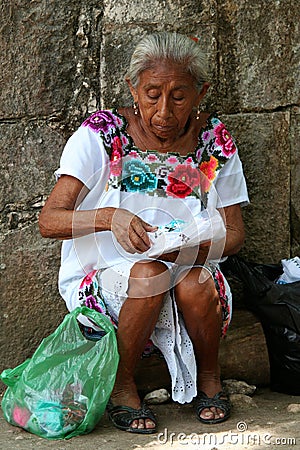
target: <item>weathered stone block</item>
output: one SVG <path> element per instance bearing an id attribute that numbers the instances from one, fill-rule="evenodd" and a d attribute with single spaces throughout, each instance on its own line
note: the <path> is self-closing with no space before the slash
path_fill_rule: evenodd
<path id="1" fill-rule="evenodd" d="M 30 207 L 36 203 L 40 197 L 45 196 L 49 193 L 54 184 L 55 179 L 53 173 L 59 164 L 59 160 L 65 140 L 57 131 L 51 129 L 45 121 L 25 122 L 19 121 L 8 123 L 4 123 L 0 124 L 1 141 L 0 142 L 0 157 L 2 161 L 0 169 L 1 184 L 0 189 L 0 210 L 3 212 L 4 207 L 9 204 L 29 205 Z"/>
<path id="2" fill-rule="evenodd" d="M 22 0 L 14 2 L 1 2 L 0 25 L 1 30 L 0 45 L 2 57 L 0 61 L 1 79 L 0 104 L 0 118 L 38 117 L 63 114 L 73 106 L 72 115 L 85 115 L 90 99 L 95 93 L 95 85 L 98 78 L 99 58 L 97 40 L 99 39 L 98 24 L 101 17 L 101 4 L 95 0 L 90 0 L 83 5 L 76 0 L 69 0 L 62 2 L 58 0 L 51 0 L 40 2 L 29 2 Z"/>
<path id="3" fill-rule="evenodd" d="M 106 24 L 110 23 L 115 25 L 134 24 L 134 26 L 142 24 L 143 26 L 150 24 L 152 28 L 160 29 L 167 24 L 172 25 L 172 30 L 176 30 L 182 22 L 189 22 L 193 23 L 198 20 L 207 22 L 211 22 L 216 14 L 217 4 L 217 0 L 210 0 L 206 2 L 202 0 L 196 2 L 192 0 L 176 0 L 172 1 L 164 0 L 152 0 L 150 4 L 146 8 L 144 3 L 137 0 L 132 0 L 130 3 L 126 0 L 121 0 L 116 3 L 112 0 L 105 1 L 104 16 L 104 20 Z"/>
<path id="4" fill-rule="evenodd" d="M 291 117 L 291 134 L 290 138 L 291 150 L 291 233 L 292 247 L 291 252 L 292 256 L 300 256 L 300 184 L 300 150 L 299 146 L 300 138 L 300 108 L 294 107 Z"/>
<path id="5" fill-rule="evenodd" d="M 220 70 L 218 94 L 220 109 L 227 112 L 268 110 L 299 103 L 300 79 L 299 63 L 300 53 L 299 43 L 300 37 L 300 30 L 298 26 L 300 18 L 300 11 L 298 3 L 292 0 L 283 2 L 279 0 L 270 2 L 257 0 L 250 1 L 246 0 L 224 0 L 219 2 L 218 17 Z"/>
<path id="6" fill-rule="evenodd" d="M 60 243 L 40 238 L 36 223 L 23 229 L 12 231 L 3 238 L 0 244 L 0 252 L 1 256 L 0 271 L 1 304 L 0 319 L 1 323 L 0 332 L 0 341 L 1 369 L 16 366 L 32 354 L 41 340 L 52 332 L 63 318 L 66 311 L 65 303 L 59 296 L 57 286 L 57 278 L 60 254 Z"/>
<path id="7" fill-rule="evenodd" d="M 246 239 L 243 252 L 249 259 L 258 262 L 277 262 L 283 258 L 289 257 L 290 247 L 290 177 L 289 112 L 277 113 L 255 114 L 239 114 L 231 116 L 221 116 L 235 138 L 237 142 L 247 181 L 250 199 L 250 205 L 243 209 L 246 230 Z"/>

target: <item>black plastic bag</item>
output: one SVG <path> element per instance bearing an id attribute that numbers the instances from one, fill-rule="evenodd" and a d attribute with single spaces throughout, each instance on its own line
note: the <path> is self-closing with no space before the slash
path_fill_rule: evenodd
<path id="1" fill-rule="evenodd" d="M 221 266 L 225 274 L 238 278 L 243 283 L 244 291 L 244 304 L 250 310 L 260 319 L 265 335 L 270 365 L 270 386 L 272 390 L 293 395 L 300 395 L 300 281 L 286 284 L 277 284 L 276 280 L 283 271 L 281 264 L 258 264 L 249 262 L 238 256 L 234 255 L 229 257 Z"/>

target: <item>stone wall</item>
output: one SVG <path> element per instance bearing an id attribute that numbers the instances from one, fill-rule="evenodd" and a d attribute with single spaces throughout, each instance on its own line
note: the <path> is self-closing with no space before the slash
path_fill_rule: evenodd
<path id="1" fill-rule="evenodd" d="M 0 47 L 1 51 L 0 130 L 1 181 L 0 194 L 1 297 L 0 368 L 12 367 L 29 357 L 43 337 L 53 331 L 65 313 L 65 306 L 57 291 L 60 243 L 40 238 L 37 225 L 38 214 L 54 183 L 53 171 L 59 165 L 59 158 L 66 140 L 86 116 L 98 108 L 132 103 L 123 79 L 131 50 L 144 33 L 157 30 L 173 30 L 200 37 L 200 44 L 207 54 L 210 65 L 211 89 L 203 107 L 219 112 L 238 142 L 248 184 L 252 204 L 244 210 L 247 235 L 243 253 L 247 258 L 262 262 L 276 262 L 283 258 L 300 254 L 300 202 L 298 194 L 300 182 L 299 121 L 300 107 L 299 32 L 300 12 L 297 0 L 148 0 L 147 4 L 138 0 L 101 1 L 91 0 L 42 0 L 0 1 Z"/>

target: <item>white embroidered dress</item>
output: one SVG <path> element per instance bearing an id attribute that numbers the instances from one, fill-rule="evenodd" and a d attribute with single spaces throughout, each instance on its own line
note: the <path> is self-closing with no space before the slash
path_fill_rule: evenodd
<path id="1" fill-rule="evenodd" d="M 239 203 L 244 204 L 248 203 L 247 189 L 241 164 L 235 144 L 222 122 L 213 115 L 207 121 L 207 126 L 201 130 L 195 151 L 185 157 L 175 152 L 164 154 L 154 151 L 140 151 L 126 132 L 127 120 L 115 110 L 97 111 L 91 115 L 73 135 L 66 144 L 56 176 L 69 175 L 77 178 L 90 190 L 77 209 L 86 210 L 108 207 L 122 207 L 138 215 L 150 224 L 164 227 L 172 223 L 190 222 L 204 210 L 213 213 L 216 209 Z M 59 277 L 59 290 L 70 311 L 83 304 L 109 315 L 116 327 L 120 309 L 127 296 L 128 281 L 132 265 L 146 255 L 129 254 L 118 244 L 110 230 L 63 241 Z M 196 365 L 193 347 L 171 292 L 165 296 L 164 304 L 151 339 L 163 354 L 170 372 L 172 383 L 172 399 L 181 403 L 190 402 L 196 394 Z M 225 334 L 231 317 L 231 294 L 228 284 L 214 262 L 209 261 L 221 299 L 223 310 L 223 334 Z M 181 268 L 174 264 L 168 263 L 172 278 Z M 92 325 L 84 318 L 79 318 L 85 325 Z"/>

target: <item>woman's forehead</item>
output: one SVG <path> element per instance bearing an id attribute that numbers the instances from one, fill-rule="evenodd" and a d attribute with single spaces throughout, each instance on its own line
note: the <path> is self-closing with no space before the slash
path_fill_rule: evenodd
<path id="1" fill-rule="evenodd" d="M 185 65 L 172 62 L 168 61 L 163 61 L 160 63 L 158 62 L 150 68 L 145 69 L 144 71 L 140 73 L 139 80 L 139 85 L 145 88 L 154 87 L 159 86 L 166 83 L 171 84 L 177 88 L 189 88 L 196 83 L 191 74 L 187 72 Z"/>

